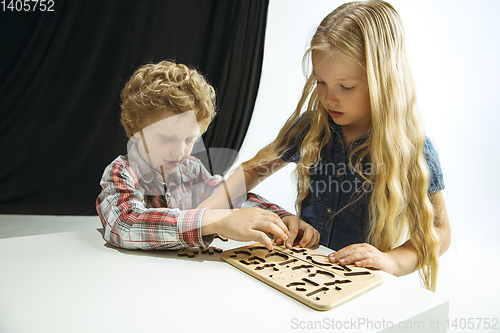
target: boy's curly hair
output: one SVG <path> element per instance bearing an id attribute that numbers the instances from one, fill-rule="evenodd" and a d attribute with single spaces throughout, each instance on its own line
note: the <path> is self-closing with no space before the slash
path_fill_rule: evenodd
<path id="1" fill-rule="evenodd" d="M 202 133 L 204 133 L 215 116 L 215 92 L 213 88 L 199 72 L 182 64 L 177 64 L 172 61 L 162 61 L 156 64 L 146 64 L 136 70 L 121 92 L 121 122 L 125 129 L 127 135 L 130 139 L 137 132 L 159 120 L 164 116 L 165 111 L 172 111 L 178 114 L 189 111 L 194 111 Z"/>

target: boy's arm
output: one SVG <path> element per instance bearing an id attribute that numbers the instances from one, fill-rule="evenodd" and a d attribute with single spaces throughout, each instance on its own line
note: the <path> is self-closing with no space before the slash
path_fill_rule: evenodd
<path id="1" fill-rule="evenodd" d="M 146 208 L 144 204 L 144 193 L 136 188 L 133 175 L 133 171 L 120 162 L 115 162 L 106 168 L 101 181 L 102 191 L 96 202 L 96 208 L 105 231 L 104 239 L 115 246 L 128 249 L 141 249 L 145 250 L 156 249 L 178 249 L 192 246 L 207 247 L 212 240 L 202 236 L 201 227 L 203 216 L 206 209 L 197 209 L 185 210 L 164 208 L 157 197 L 152 197 L 152 202 L 157 208 Z"/>
<path id="2" fill-rule="evenodd" d="M 145 250 L 156 249 L 176 250 L 185 247 L 207 247 L 213 238 L 213 234 L 217 233 L 235 240 L 246 241 L 257 241 L 271 248 L 271 244 L 265 233 L 270 232 L 286 240 L 288 231 L 286 226 L 276 214 L 256 207 L 236 210 L 222 209 L 193 209 L 183 210 L 172 208 L 165 208 L 158 196 L 151 196 L 152 204 L 157 208 L 145 208 L 144 203 L 144 193 L 138 189 L 137 181 L 132 170 L 118 162 L 111 165 L 105 170 L 101 183 L 103 189 L 97 200 L 96 204 L 98 213 L 105 230 L 104 238 L 110 243 L 118 247 L 129 249 L 141 249 Z"/>

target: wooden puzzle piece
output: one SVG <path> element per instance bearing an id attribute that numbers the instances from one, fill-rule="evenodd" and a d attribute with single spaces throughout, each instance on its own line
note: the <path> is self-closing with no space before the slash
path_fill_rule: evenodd
<path id="1" fill-rule="evenodd" d="M 208 248 L 202 249 L 202 252 L 203 254 L 208 253 L 209 255 L 213 255 L 215 252 L 218 253 L 222 253 L 223 251 L 222 249 L 215 247 L 210 247 Z"/>
<path id="2" fill-rule="evenodd" d="M 215 238 L 217 238 L 224 242 L 227 242 L 228 240 L 229 239 L 225 237 L 218 234 L 215 234 Z"/>
<path id="3" fill-rule="evenodd" d="M 203 254 L 209 253 L 207 254 L 212 255 L 215 253 L 222 253 L 223 251 L 222 249 L 215 247 L 211 247 L 202 249 L 198 248 L 186 248 L 179 251 L 178 250 L 178 255 L 179 257 L 186 256 L 189 258 L 194 258 L 200 251 L 200 249 Z"/>
<path id="4" fill-rule="evenodd" d="M 179 257 L 186 256 L 189 258 L 193 258 L 199 253 L 199 249 L 197 248 L 185 248 L 177 252 Z"/>

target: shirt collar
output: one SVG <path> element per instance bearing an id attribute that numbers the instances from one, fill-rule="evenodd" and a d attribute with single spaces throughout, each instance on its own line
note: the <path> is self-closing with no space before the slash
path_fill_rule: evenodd
<path id="1" fill-rule="evenodd" d="M 196 176 L 193 172 L 193 171 L 188 168 L 187 160 L 184 160 L 175 170 L 173 174 L 169 176 L 169 187 L 174 186 L 178 186 L 182 183 L 186 183 L 191 181 L 195 179 L 197 177 Z"/>
<path id="2" fill-rule="evenodd" d="M 137 144 L 130 140 L 128 146 L 128 158 L 131 166 L 138 178 L 149 184 L 155 180 L 160 183 L 164 183 L 161 175 L 158 171 L 154 169 L 144 160 L 143 160 L 138 151 Z"/>

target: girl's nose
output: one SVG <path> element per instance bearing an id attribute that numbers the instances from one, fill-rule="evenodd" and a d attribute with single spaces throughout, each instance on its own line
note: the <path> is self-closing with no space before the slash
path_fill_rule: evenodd
<path id="1" fill-rule="evenodd" d="M 328 104 L 334 104 L 332 105 L 338 104 L 338 100 L 337 96 L 334 91 L 333 89 L 327 89 L 325 96 L 325 99 Z"/>

